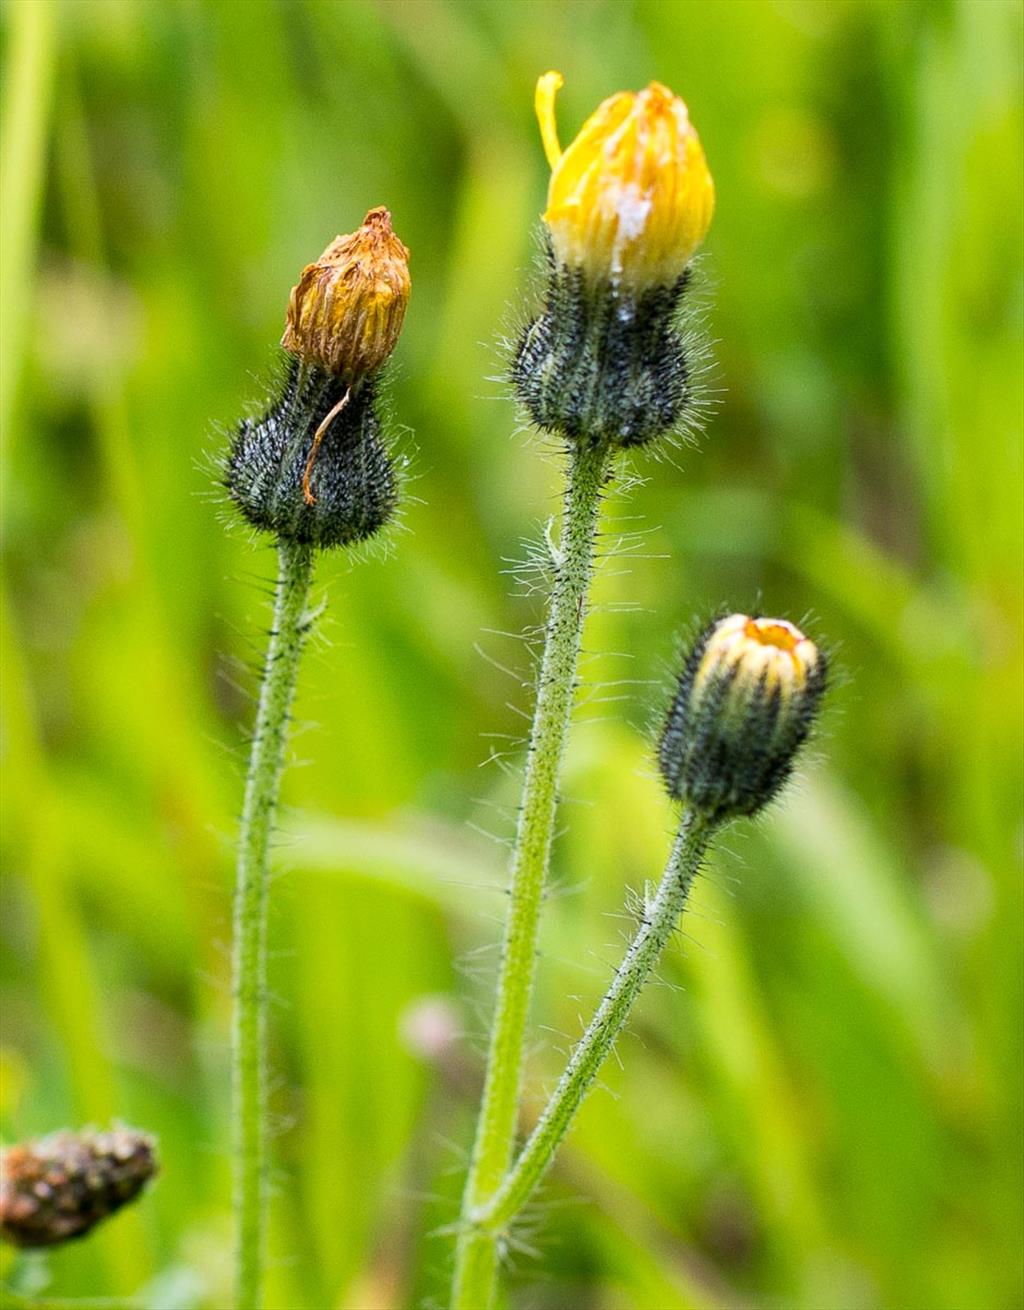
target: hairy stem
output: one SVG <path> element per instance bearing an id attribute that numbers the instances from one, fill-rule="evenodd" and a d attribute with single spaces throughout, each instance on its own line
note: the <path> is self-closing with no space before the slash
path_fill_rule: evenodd
<path id="1" fill-rule="evenodd" d="M 481 1108 L 463 1203 L 463 1229 L 458 1243 L 452 1301 L 453 1310 L 487 1310 L 492 1301 L 498 1254 L 495 1234 L 472 1225 L 471 1216 L 494 1195 L 510 1165 L 515 1142 L 522 1075 L 524 1037 L 534 981 L 539 923 L 557 805 L 557 789 L 572 705 L 588 585 L 592 576 L 597 516 L 609 459 L 605 449 L 577 448 L 570 458 L 556 580 L 552 593 L 511 870 L 510 897 Z"/>
<path id="2" fill-rule="evenodd" d="M 682 913 L 710 835 L 702 821 L 686 815 L 654 898 L 646 902 L 640 926 L 597 1012 L 574 1051 L 555 1090 L 517 1160 L 494 1196 L 471 1214 L 471 1222 L 488 1233 L 503 1232 L 527 1202 L 551 1163 L 556 1151 L 627 1019 L 634 1003 L 656 965 Z"/>
<path id="3" fill-rule="evenodd" d="M 278 802 L 286 738 L 299 660 L 311 622 L 306 610 L 314 556 L 311 547 L 281 540 L 273 623 L 263 674 L 247 777 L 239 842 L 234 913 L 232 1074 L 234 1137 L 234 1203 L 236 1226 L 235 1275 L 235 1305 L 238 1310 L 259 1310 L 263 1297 L 266 1215 L 266 949 L 270 843 Z"/>

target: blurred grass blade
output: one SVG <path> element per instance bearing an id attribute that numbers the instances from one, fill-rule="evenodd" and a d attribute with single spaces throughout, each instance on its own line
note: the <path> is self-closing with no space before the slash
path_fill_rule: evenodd
<path id="1" fill-rule="evenodd" d="M 27 324 L 36 252 L 57 51 L 56 4 L 48 0 L 13 0 L 7 7 L 7 45 L 3 71 L 4 92 L 0 160 L 0 333 L 0 457 L 6 449 L 23 366 Z"/>
<path id="2" fill-rule="evenodd" d="M 121 1111 L 109 1062 L 110 1045 L 88 943 L 69 882 L 64 831 L 39 740 L 26 672 L 21 660 L 12 618 L 0 593 L 0 651 L 3 670 L 4 736 L 3 756 L 5 827 L 16 827 L 21 835 L 24 871 L 37 917 L 36 936 L 41 965 L 41 985 L 69 1078 L 67 1109 L 70 1126 L 89 1124 L 109 1126 Z M 146 1271 L 143 1231 L 135 1212 L 120 1216 L 117 1233 L 101 1232 L 92 1240 L 109 1268 L 113 1287 L 124 1294 L 137 1288 Z"/>

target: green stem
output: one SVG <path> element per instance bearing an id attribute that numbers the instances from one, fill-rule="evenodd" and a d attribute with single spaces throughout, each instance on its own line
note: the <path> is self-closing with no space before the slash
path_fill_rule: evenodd
<path id="1" fill-rule="evenodd" d="M 236 1310 L 258 1310 L 262 1303 L 266 1217 L 266 949 L 270 843 L 278 801 L 286 738 L 300 655 L 312 621 L 306 611 L 314 556 L 310 546 L 281 541 L 273 624 L 264 669 L 248 771 L 239 842 L 234 913 L 232 1074 L 234 1134 L 234 1201 L 236 1224 Z"/>
<path id="2" fill-rule="evenodd" d="M 627 1020 L 634 1003 L 658 961 L 682 913 L 708 841 L 709 832 L 703 822 L 688 814 L 684 819 L 654 899 L 646 902 L 642 922 L 597 1012 L 573 1052 L 566 1069 L 519 1157 L 494 1196 L 472 1213 L 471 1222 L 488 1233 L 501 1233 L 526 1204 L 547 1169 L 600 1069 Z"/>
<path id="3" fill-rule="evenodd" d="M 571 454 L 564 504 L 564 516 L 556 579 L 551 599 L 511 870 L 510 896 L 482 1102 L 463 1202 L 463 1229 L 458 1243 L 452 1301 L 453 1310 L 487 1310 L 493 1295 L 498 1253 L 494 1235 L 470 1224 L 470 1216 L 493 1196 L 509 1167 L 514 1149 L 522 1075 L 524 1037 L 534 980 L 540 914 L 554 828 L 558 783 L 573 700 L 587 590 L 592 576 L 597 515 L 610 457 L 604 449 L 580 448 Z"/>

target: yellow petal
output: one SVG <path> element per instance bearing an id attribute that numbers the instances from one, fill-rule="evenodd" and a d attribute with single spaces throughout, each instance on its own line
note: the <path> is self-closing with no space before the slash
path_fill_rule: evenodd
<path id="1" fill-rule="evenodd" d="M 550 166 L 554 169 L 561 156 L 561 151 L 558 139 L 555 109 L 555 97 L 565 82 L 563 77 L 558 71 L 549 71 L 538 79 L 535 94 L 535 111 L 538 121 L 545 153 Z"/>

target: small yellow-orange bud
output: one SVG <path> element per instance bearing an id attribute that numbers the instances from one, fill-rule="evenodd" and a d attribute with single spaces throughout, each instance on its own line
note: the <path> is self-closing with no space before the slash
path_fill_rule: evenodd
<path id="1" fill-rule="evenodd" d="M 317 364 L 331 374 L 353 379 L 377 370 L 394 350 L 403 323 L 411 286 L 408 265 L 409 251 L 393 232 L 389 211 L 382 206 L 370 210 L 357 232 L 335 238 L 315 263 L 306 266 L 290 297 L 282 346 L 305 363 Z"/>
<path id="2" fill-rule="evenodd" d="M 674 283 L 706 235 L 714 210 L 714 186 L 697 133 L 690 122 L 686 105 L 666 87 L 654 81 L 640 93 L 621 92 L 607 99 L 596 109 L 567 150 L 559 149 L 553 99 L 564 81 L 558 72 L 548 72 L 538 80 L 535 105 L 545 149 L 552 171 L 544 220 L 557 258 L 563 263 L 580 266 L 593 279 L 610 279 L 638 288 Z"/>
<path id="3" fill-rule="evenodd" d="M 825 688 L 827 668 L 824 654 L 796 627 L 786 620 L 733 614 L 708 627 L 689 654 L 662 734 L 658 761 L 670 793 L 712 822 L 755 813 L 775 797 L 790 775 L 796 755 L 808 735 Z"/>

